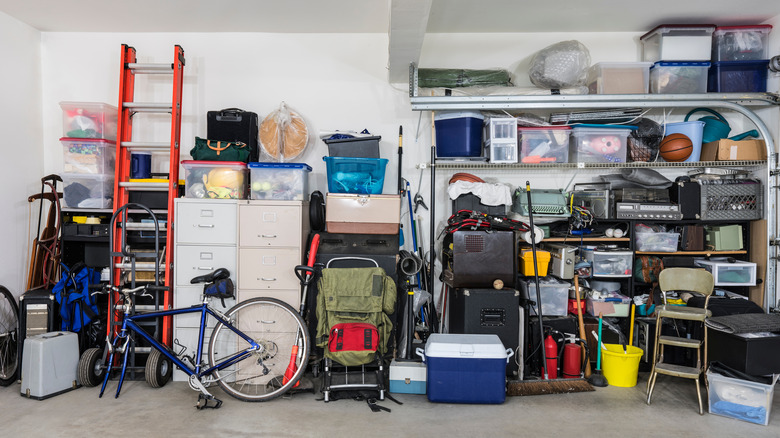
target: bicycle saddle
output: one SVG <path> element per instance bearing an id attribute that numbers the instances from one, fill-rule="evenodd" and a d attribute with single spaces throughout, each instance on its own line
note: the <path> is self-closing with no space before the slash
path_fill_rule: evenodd
<path id="1" fill-rule="evenodd" d="M 226 268 L 220 268 L 210 273 L 200 276 L 195 277 L 191 279 L 190 284 L 202 283 L 211 283 L 220 280 L 224 279 L 229 278 L 230 274 Z"/>

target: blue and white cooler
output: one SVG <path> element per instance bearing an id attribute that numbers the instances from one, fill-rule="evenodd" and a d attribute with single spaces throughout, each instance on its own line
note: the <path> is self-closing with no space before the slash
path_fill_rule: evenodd
<path id="1" fill-rule="evenodd" d="M 499 404 L 505 402 L 506 392 L 506 368 L 513 351 L 504 347 L 498 336 L 494 334 L 433 334 L 428 338 L 424 353 L 418 348 L 417 353 L 422 356 L 427 366 L 427 395 L 430 402 L 487 404 Z"/>

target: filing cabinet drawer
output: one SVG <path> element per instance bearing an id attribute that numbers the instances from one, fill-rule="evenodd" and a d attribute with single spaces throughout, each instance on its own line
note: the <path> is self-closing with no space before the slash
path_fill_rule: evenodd
<path id="1" fill-rule="evenodd" d="M 174 307 L 178 309 L 201 304 L 203 285 L 193 285 L 184 287 L 176 287 L 174 294 Z M 197 328 L 200 324 L 200 313 L 178 315 L 174 316 L 174 324 L 177 328 L 182 327 Z M 210 306 L 215 309 L 223 312 L 228 310 L 236 304 L 235 298 L 231 299 L 225 299 L 225 307 L 223 308 L 221 302 L 217 297 L 210 300 Z M 216 320 L 210 316 L 207 319 L 207 327 L 212 328 L 216 325 Z"/>
<path id="2" fill-rule="evenodd" d="M 276 248 L 272 249 L 260 248 L 240 248 L 239 253 L 239 289 L 295 289 L 299 287 L 300 283 L 294 271 L 294 267 L 301 264 L 301 252 L 296 248 Z"/>
<path id="3" fill-rule="evenodd" d="M 176 205 L 176 219 L 175 228 L 177 244 L 185 243 L 235 245 L 237 241 L 236 233 L 237 213 L 237 202 L 228 200 L 220 202 L 204 202 L 196 200 L 182 201 L 180 197 Z"/>
<path id="4" fill-rule="evenodd" d="M 226 268 L 231 274 L 231 278 L 235 284 L 237 279 L 236 272 L 236 255 L 237 251 L 235 246 L 216 246 L 194 245 L 177 245 L 174 261 L 175 267 L 176 285 L 185 286 L 190 285 L 190 280 L 195 277 L 206 274 L 220 268 Z"/>
<path id="5" fill-rule="evenodd" d="M 182 346 L 187 348 L 183 351 L 185 356 L 194 356 L 197 352 L 197 347 L 199 332 L 199 328 L 176 328 L 174 331 L 174 337 L 175 343 L 174 350 L 177 352 L 181 351 Z M 201 360 L 203 364 L 208 364 L 208 347 L 213 325 L 205 330 L 204 335 L 203 348 Z M 174 366 L 173 375 L 173 381 L 188 381 L 188 377 L 185 372 Z M 187 361 L 184 362 L 189 364 Z"/>
<path id="6" fill-rule="evenodd" d="M 277 247 L 284 246 L 299 247 L 302 243 L 302 214 L 301 203 L 295 205 L 240 205 L 239 210 L 239 238 L 240 246 L 248 246 Z"/>
<path id="7" fill-rule="evenodd" d="M 239 299 L 242 301 L 248 300 L 253 298 L 264 297 L 277 299 L 291 305 L 295 310 L 299 310 L 300 306 L 301 292 L 300 288 L 296 289 L 284 290 L 268 290 L 246 289 L 240 289 L 238 295 Z"/>

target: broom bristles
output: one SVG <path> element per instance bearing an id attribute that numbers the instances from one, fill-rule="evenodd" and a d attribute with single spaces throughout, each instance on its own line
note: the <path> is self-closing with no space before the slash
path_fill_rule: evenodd
<path id="1" fill-rule="evenodd" d="M 514 396 L 543 395 L 550 394 L 561 394 L 583 392 L 595 391 L 592 385 L 583 379 L 551 379 L 549 380 L 531 380 L 509 381 L 507 385 L 507 396 Z"/>

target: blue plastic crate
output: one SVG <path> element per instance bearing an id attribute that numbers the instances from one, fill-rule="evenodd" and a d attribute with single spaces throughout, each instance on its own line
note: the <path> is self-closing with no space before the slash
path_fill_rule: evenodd
<path id="1" fill-rule="evenodd" d="M 757 61 L 731 61 L 713 62 L 708 73 L 708 92 L 765 92 L 767 88 L 767 77 L 769 60 L 759 60 Z"/>
<path id="2" fill-rule="evenodd" d="M 330 157 L 326 156 L 322 158 L 326 163 L 328 186 L 328 192 L 333 193 L 368 194 L 381 194 L 384 185 L 385 169 L 389 160 L 378 158 Z"/>

